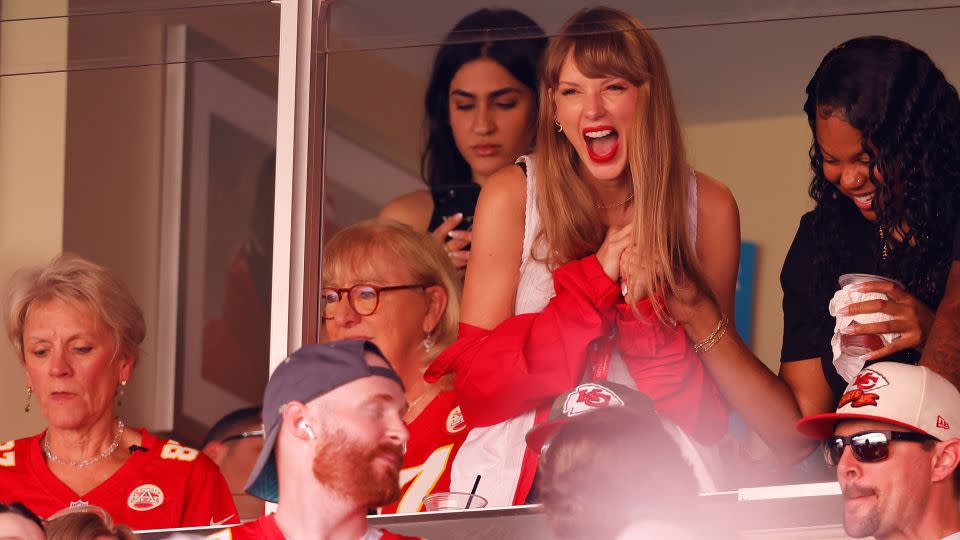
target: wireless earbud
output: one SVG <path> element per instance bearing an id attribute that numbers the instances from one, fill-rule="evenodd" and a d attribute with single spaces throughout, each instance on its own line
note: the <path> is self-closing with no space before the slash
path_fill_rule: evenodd
<path id="1" fill-rule="evenodd" d="M 318 439 L 315 433 L 312 429 L 310 425 L 305 421 L 301 421 L 298 425 L 298 427 L 305 431 L 308 435 L 311 440 Z"/>

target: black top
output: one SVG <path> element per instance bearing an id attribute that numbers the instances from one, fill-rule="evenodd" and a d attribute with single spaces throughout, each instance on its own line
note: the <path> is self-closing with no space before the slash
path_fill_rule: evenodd
<path id="1" fill-rule="evenodd" d="M 954 236 L 953 259 L 955 261 L 960 261 L 960 220 L 958 220 L 955 230 Z"/>
<path id="2" fill-rule="evenodd" d="M 839 276 L 849 273 L 878 274 L 876 250 L 879 243 L 876 226 L 859 214 L 848 216 L 843 230 L 855 241 L 850 244 L 855 247 L 848 263 L 824 273 L 818 272 L 813 263 L 816 246 L 813 222 L 814 210 L 802 217 L 795 237 L 784 262 L 780 277 L 783 294 L 784 329 L 781 362 L 788 362 L 820 357 L 823 371 L 834 394 L 835 403 L 843 393 L 847 384 L 833 366 L 833 355 L 830 342 L 834 332 L 835 318 L 829 314 L 828 307 L 829 299 L 816 293 L 816 280 L 831 281 L 832 290 L 837 290 Z M 912 349 L 882 358 L 882 360 L 917 364 L 920 356 L 918 351 Z"/>

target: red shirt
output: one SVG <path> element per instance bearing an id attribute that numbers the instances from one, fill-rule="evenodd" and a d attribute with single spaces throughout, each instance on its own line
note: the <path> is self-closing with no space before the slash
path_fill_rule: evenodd
<path id="1" fill-rule="evenodd" d="M 438 394 L 408 427 L 410 435 L 404 460 L 404 469 L 400 472 L 401 496 L 398 501 L 380 508 L 381 514 L 411 513 L 423 510 L 422 499 L 428 494 L 450 490 L 450 472 L 454 457 L 466 438 L 469 431 L 464 421 L 455 392 L 445 391 Z"/>
<path id="2" fill-rule="evenodd" d="M 45 519 L 65 507 L 87 504 L 98 506 L 107 511 L 116 523 L 124 524 L 136 530 L 231 524 L 240 522 L 227 485 L 218 468 L 208 457 L 194 449 L 179 445 L 175 441 L 158 438 L 139 428 L 146 452 L 134 451 L 124 464 L 111 476 L 87 493 L 79 496 L 50 471 L 40 448 L 40 435 L 0 444 L 0 501 L 7 503 L 21 502 Z"/>
<path id="3" fill-rule="evenodd" d="M 208 540 L 286 540 L 276 523 L 274 514 L 270 514 L 244 524 L 220 531 L 207 537 Z M 358 540 L 419 540 L 418 538 L 399 535 L 382 529 L 368 528 L 366 534 Z"/>

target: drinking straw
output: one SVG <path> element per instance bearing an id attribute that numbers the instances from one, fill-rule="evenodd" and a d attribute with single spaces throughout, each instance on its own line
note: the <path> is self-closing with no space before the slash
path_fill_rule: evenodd
<path id="1" fill-rule="evenodd" d="M 469 509 L 471 505 L 473 497 L 476 493 L 481 477 L 481 475 L 477 475 L 469 497 L 466 504 L 466 509 Z"/>

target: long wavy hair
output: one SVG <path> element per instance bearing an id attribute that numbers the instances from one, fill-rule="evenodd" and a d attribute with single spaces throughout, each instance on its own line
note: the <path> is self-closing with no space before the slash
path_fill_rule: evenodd
<path id="1" fill-rule="evenodd" d="M 468 164 L 457 148 L 450 124 L 449 109 L 450 83 L 461 67 L 468 62 L 483 58 L 494 60 L 519 81 L 531 89 L 534 99 L 538 101 L 537 76 L 540 60 L 548 42 L 543 30 L 525 14 L 511 9 L 481 9 L 462 18 L 446 37 L 436 56 L 425 97 L 425 121 L 427 129 L 427 140 L 420 164 L 421 175 L 428 186 L 434 188 L 471 182 L 472 172 Z"/>
<path id="2" fill-rule="evenodd" d="M 846 267 L 854 250 L 848 245 L 854 241 L 843 224 L 859 214 L 855 207 L 823 174 L 823 155 L 816 139 L 816 117 L 825 113 L 839 116 L 862 133 L 862 146 L 869 159 L 869 180 L 876 188 L 874 206 L 877 216 L 877 245 L 875 249 L 878 273 L 900 280 L 910 292 L 934 310 L 940 302 L 951 262 L 951 249 L 960 193 L 960 101 L 956 90 L 926 53 L 904 42 L 879 36 L 853 38 L 830 51 L 824 58 L 806 88 L 807 97 L 804 107 L 814 138 L 810 151 L 813 176 L 808 192 L 817 204 L 813 222 L 817 240 L 815 260 L 818 295 L 825 299 L 837 288 L 831 277 L 837 267 Z M 881 229 L 886 240 L 900 235 L 902 242 L 888 241 L 888 256 L 883 260 L 879 239 Z"/>
<path id="3" fill-rule="evenodd" d="M 565 135 L 554 130 L 555 104 L 549 97 L 557 88 L 561 69 L 569 54 L 580 72 L 591 78 L 618 76 L 639 87 L 638 101 L 631 129 L 627 135 L 628 166 L 634 195 L 635 224 L 657 224 L 650 227 L 636 227 L 635 241 L 648 264 L 638 274 L 638 283 L 629 284 L 662 298 L 668 289 L 680 286 L 680 278 L 684 275 L 709 292 L 689 237 L 688 224 L 688 183 L 692 172 L 687 163 L 681 129 L 663 56 L 651 34 L 633 16 L 608 8 L 589 8 L 580 11 L 567 21 L 546 51 L 541 78 L 539 120 L 535 157 L 538 170 L 537 201 L 542 227 L 538 241 L 550 248 L 536 253 L 552 267 L 595 253 L 602 243 L 606 232 L 589 187 L 578 173 L 580 157 Z M 655 301 L 659 315 L 664 314 Z"/>

